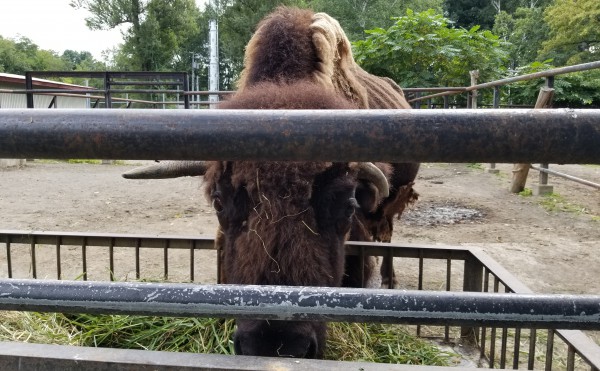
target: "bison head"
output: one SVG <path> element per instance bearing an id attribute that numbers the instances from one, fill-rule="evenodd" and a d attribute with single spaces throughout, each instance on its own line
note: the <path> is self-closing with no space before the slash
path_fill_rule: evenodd
<path id="1" fill-rule="evenodd" d="M 341 286 L 344 274 L 344 243 L 348 238 L 355 222 L 355 211 L 359 206 L 373 208 L 374 200 L 387 195 L 387 179 L 381 170 L 371 163 L 277 162 L 234 161 L 208 163 L 205 177 L 206 195 L 212 203 L 219 219 L 222 257 L 222 276 L 225 283 L 269 285 L 318 286 Z M 326 328 L 324 323 L 312 322 L 265 321 L 239 320 L 234 340 L 236 353 L 248 355 L 303 357 L 313 358 L 322 356 Z M 330 90 L 309 82 L 297 82 L 292 84 L 262 83 L 244 90 L 222 105 L 226 109 L 346 109 L 356 107 Z M 358 200 L 365 200 L 361 206 Z"/>

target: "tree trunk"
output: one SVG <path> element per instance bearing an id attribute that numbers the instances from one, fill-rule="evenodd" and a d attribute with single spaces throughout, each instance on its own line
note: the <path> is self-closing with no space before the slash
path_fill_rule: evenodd
<path id="1" fill-rule="evenodd" d="M 529 169 L 532 164 L 526 163 L 518 163 L 513 165 L 512 176 L 512 183 L 510 188 L 510 192 L 515 193 L 522 192 L 525 188 L 527 178 Z M 540 91 L 534 108 L 538 109 L 545 108 L 549 106 L 552 100 L 554 92 L 554 89 L 546 87 L 541 87 Z"/>

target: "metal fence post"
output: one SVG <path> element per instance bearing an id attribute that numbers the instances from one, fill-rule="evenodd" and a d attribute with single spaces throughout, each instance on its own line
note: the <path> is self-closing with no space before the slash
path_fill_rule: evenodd
<path id="1" fill-rule="evenodd" d="M 463 286 L 463 291 L 468 292 L 482 292 L 483 288 L 483 279 L 484 265 L 475 257 L 471 255 L 464 261 Z M 478 342 L 479 327 L 469 327 L 463 326 L 461 329 L 461 337 L 474 344 Z"/>
<path id="2" fill-rule="evenodd" d="M 499 108 L 500 100 L 500 86 L 495 86 L 493 90 L 493 108 L 495 109 Z M 485 170 L 489 173 L 496 174 L 500 173 L 498 169 L 496 169 L 496 164 L 494 163 L 490 163 L 488 168 Z"/>

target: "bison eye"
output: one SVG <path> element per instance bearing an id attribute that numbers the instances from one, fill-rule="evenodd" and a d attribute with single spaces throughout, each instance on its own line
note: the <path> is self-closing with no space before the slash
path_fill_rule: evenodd
<path id="1" fill-rule="evenodd" d="M 215 192 L 212 196 L 212 205 L 218 214 L 219 213 L 223 211 L 223 206 L 219 192 Z"/>
<path id="2" fill-rule="evenodd" d="M 356 207 L 357 208 L 359 208 L 359 205 L 356 199 L 352 197 L 353 198 L 349 198 L 348 203 L 345 210 L 344 215 L 348 218 L 352 217 L 354 215 Z"/>

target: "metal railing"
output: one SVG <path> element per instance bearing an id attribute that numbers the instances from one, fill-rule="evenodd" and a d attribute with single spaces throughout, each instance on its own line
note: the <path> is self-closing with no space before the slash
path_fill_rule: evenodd
<path id="1" fill-rule="evenodd" d="M 449 162 L 521 162 L 600 163 L 600 110 L 363 110 L 320 110 L 316 112 L 292 110 L 78 110 L 59 109 L 47 110 L 5 109 L 0 117 L 0 158 L 77 158 L 195 160 L 259 160 L 326 161 Z"/>
<path id="2" fill-rule="evenodd" d="M 600 348 L 582 333 L 574 330 L 545 330 L 539 328 L 556 327 L 556 322 L 567 328 L 600 329 L 598 297 L 547 295 L 531 295 L 531 291 L 487 255 L 477 248 L 347 242 L 347 254 L 361 256 L 386 256 L 395 258 L 402 287 L 413 291 L 310 288 L 265 287 L 207 286 L 198 285 L 217 282 L 217 268 L 212 276 L 201 280 L 194 274 L 198 260 L 217 261 L 212 239 L 198 237 L 125 235 L 14 231 L 0 231 L 0 244 L 4 245 L 0 259 L 0 275 L 12 279 L 0 281 L 0 309 L 42 310 L 46 311 L 211 316 L 221 317 L 242 316 L 278 318 L 296 313 L 310 319 L 326 317 L 338 321 L 368 321 L 409 323 L 418 335 L 442 339 L 449 342 L 462 338 L 478 345 L 482 362 L 498 368 L 558 369 L 560 360 L 570 370 L 585 364 L 595 371 L 600 367 Z M 79 278 L 80 282 L 40 280 L 40 255 L 47 259 L 54 256 L 56 271 L 46 271 L 43 278 L 65 278 L 65 265 L 69 266 L 68 278 Z M 171 282 L 192 282 L 197 285 L 138 283 L 134 281 L 158 278 Z M 187 266 L 171 262 L 168 256 L 175 253 L 184 254 L 189 260 Z M 299 291 L 305 299 L 321 294 L 324 301 L 316 307 L 308 301 L 299 299 Z M 372 307 L 356 312 L 356 302 L 372 303 Z M 152 259 L 145 260 L 139 256 L 141 250 L 151 250 Z M 132 254 L 135 259 L 115 259 L 116 254 Z M 90 278 L 99 281 L 120 281 L 111 283 L 84 282 Z M 287 303 L 284 312 L 279 307 L 284 297 Z M 588 304 L 587 317 L 580 314 Z M 145 291 L 151 292 L 152 300 L 148 300 Z M 162 264 L 156 264 L 157 257 L 162 259 Z M 91 250 L 97 255 L 89 259 Z M 298 305 L 288 305 L 298 299 Z M 21 256 L 17 263 L 14 255 Z M 102 259 L 97 253 L 103 250 Z"/>

